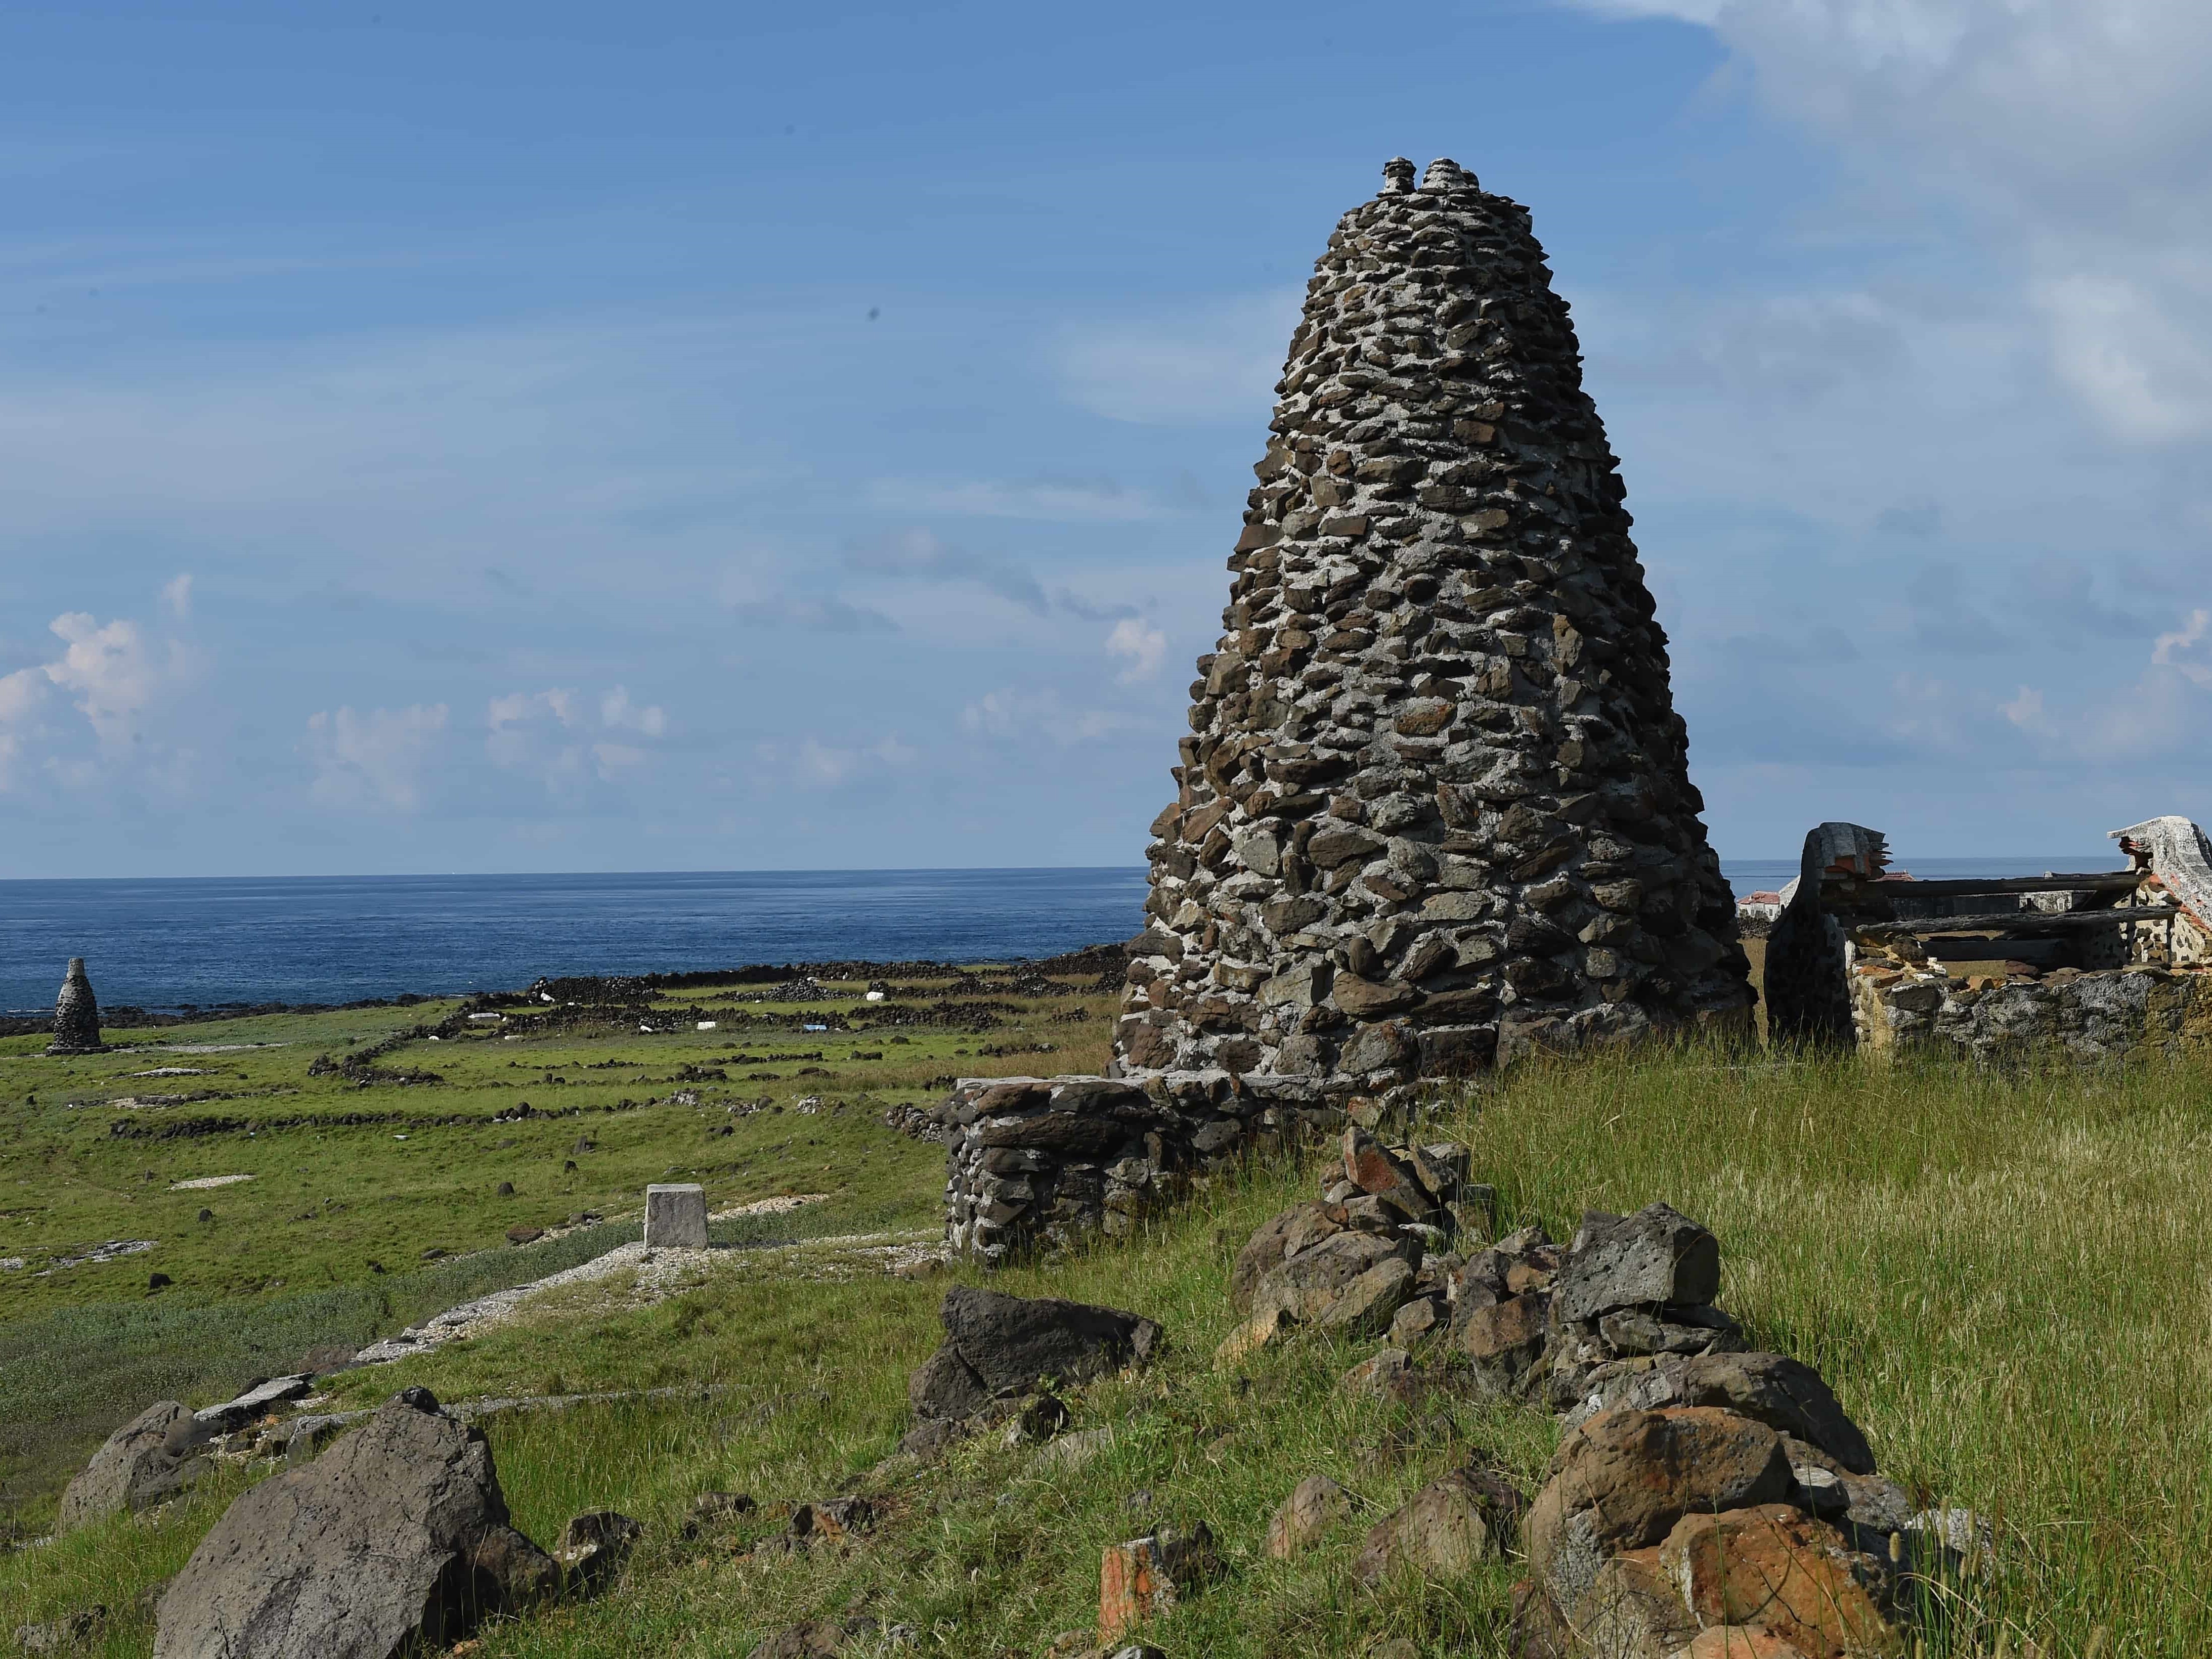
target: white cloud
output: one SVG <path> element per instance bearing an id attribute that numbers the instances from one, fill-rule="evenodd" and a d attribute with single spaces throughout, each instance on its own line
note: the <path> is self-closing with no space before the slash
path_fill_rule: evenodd
<path id="1" fill-rule="evenodd" d="M 190 573 L 183 573 L 170 580 L 162 589 L 164 599 L 172 615 L 179 620 L 187 620 L 191 615 L 193 578 Z"/>
<path id="2" fill-rule="evenodd" d="M 894 733 L 872 742 L 844 745 L 824 743 L 811 735 L 802 739 L 791 763 L 792 775 L 801 786 L 816 789 L 834 788 L 878 773 L 909 768 L 918 758 L 918 751 L 906 744 Z M 772 765 L 781 762 L 781 751 L 774 745 L 763 745 L 760 757 Z"/>
<path id="3" fill-rule="evenodd" d="M 1117 711 L 1071 708 L 1054 690 L 1036 691 L 1000 687 L 985 694 L 963 708 L 961 727 L 974 736 L 1002 741 L 1042 738 L 1059 748 L 1099 741 L 1125 732 L 1153 730 L 1157 722 Z"/>
<path id="4" fill-rule="evenodd" d="M 2212 689 L 2212 665 L 2198 653 L 2206 642 L 2207 628 L 2212 628 L 2212 613 L 2202 608 L 2191 611 L 2183 629 L 2160 635 L 2155 640 L 2150 660 L 2154 665 L 2170 668 L 2201 688 Z"/>
<path id="5" fill-rule="evenodd" d="M 595 780 L 605 784 L 648 764 L 653 750 L 635 738 L 658 739 L 665 734 L 669 721 L 663 708 L 634 703 L 626 688 L 619 685 L 601 693 L 595 704 L 573 688 L 512 693 L 493 698 L 487 703 L 485 753 L 502 770 L 534 777 L 555 795 L 574 798 Z"/>
<path id="6" fill-rule="evenodd" d="M 659 706 L 641 707 L 632 703 L 626 688 L 617 686 L 603 695 L 600 705 L 600 724 L 608 728 L 634 730 L 649 737 L 659 737 L 665 733 L 667 723 L 665 713 Z"/>
<path id="7" fill-rule="evenodd" d="M 136 718 L 153 699 L 163 674 L 137 623 L 122 618 L 101 625 L 88 613 L 70 612 L 54 619 L 50 630 L 67 644 L 63 657 L 44 667 L 52 683 L 75 696 L 76 703 L 105 744 L 128 743 Z"/>
<path id="8" fill-rule="evenodd" d="M 1064 336 L 1054 355 L 1063 388 L 1073 403 L 1112 419 L 1141 424 L 1265 419 L 1302 303 L 1299 291 L 1283 289 L 1224 303 L 1206 300 L 1171 315 L 1096 326 Z"/>
<path id="9" fill-rule="evenodd" d="M 2060 380 L 2116 440 L 2149 447 L 2189 441 L 2212 431 L 2212 187 L 2211 8 L 2196 0 L 1585 0 L 1581 9 L 1618 16 L 1669 17 L 1711 28 L 1733 52 L 1768 109 L 1830 140 L 1892 234 L 1917 204 L 1940 246 L 1977 250 L 1990 266 L 1964 308 L 1997 311 L 2037 343 Z"/>
<path id="10" fill-rule="evenodd" d="M 2042 728 L 2045 722 L 2045 698 L 2041 691 L 2022 684 L 2014 698 L 1998 705 L 2000 713 L 2014 726 L 2023 731 L 2034 732 Z"/>
<path id="11" fill-rule="evenodd" d="M 1148 678 L 1158 672 L 1164 658 L 1167 641 L 1164 632 L 1135 618 L 1125 618 L 1117 623 L 1107 637 L 1104 647 L 1109 654 L 1127 659 L 1127 665 L 1119 677 L 1126 684 Z"/>
<path id="12" fill-rule="evenodd" d="M 433 750 L 448 723 L 448 707 L 442 703 L 358 713 L 349 706 L 309 716 L 303 746 L 317 773 L 310 787 L 310 797 L 322 805 L 413 812 L 423 803 L 423 775 Z"/>
<path id="13" fill-rule="evenodd" d="M 1127 489 L 1111 480 L 1042 479 L 1018 482 L 936 482 L 915 479 L 882 479 L 870 486 L 870 496 L 878 505 L 898 511 L 1053 521 L 1127 521 L 1161 517 L 1170 509 L 1144 492 Z"/>
<path id="14" fill-rule="evenodd" d="M 2084 399 L 2107 428 L 2123 437 L 2154 445 L 2185 441 L 2212 430 L 2212 289 L 2170 271 L 2163 284 L 2117 274 L 2079 274 L 2033 284 L 2030 295 L 2049 326 L 2055 365 L 2062 380 Z"/>

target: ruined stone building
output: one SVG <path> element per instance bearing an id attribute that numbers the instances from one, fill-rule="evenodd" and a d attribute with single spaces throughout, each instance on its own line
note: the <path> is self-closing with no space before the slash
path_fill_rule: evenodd
<path id="1" fill-rule="evenodd" d="M 1582 380 L 1577 340 L 1523 208 L 1440 160 L 1416 184 L 1411 162 L 1393 161 L 1381 195 L 1344 216 L 1316 266 L 1237 549 L 1219 648 L 1200 660 L 1173 802 L 1154 823 L 1148 925 L 1116 1040 L 1124 1074 L 1203 1067 L 1374 1082 L 1470 1073 L 1533 1042 L 1564 1046 L 1664 1026 L 1743 1018 L 1751 1001 L 1732 908 L 1686 772 L 1685 726 L 1672 706 L 1666 645 L 1632 542 L 1618 467 Z"/>
<path id="2" fill-rule="evenodd" d="M 2112 832 L 2129 861 L 2128 869 L 2015 878 L 1919 881 L 1891 876 L 1884 836 L 1846 822 L 1822 823 L 1808 835 L 1799 873 L 1769 939 L 1765 980 L 1771 1033 L 1778 1042 L 1855 1048 L 1881 1058 L 1909 1052 L 1964 1054 L 1980 1060 L 2026 1060 L 2054 1054 L 2087 1060 L 2212 1047 L 2212 845 L 2190 819 L 2166 816 Z"/>

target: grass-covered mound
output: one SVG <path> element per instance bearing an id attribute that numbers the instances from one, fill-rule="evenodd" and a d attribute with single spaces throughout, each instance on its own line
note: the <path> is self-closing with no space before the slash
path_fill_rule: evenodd
<path id="1" fill-rule="evenodd" d="M 1112 1428 L 1112 1445 L 1075 1468 L 980 1440 L 930 1465 L 882 1464 L 906 1425 L 904 1379 L 934 1345 L 943 1280 L 809 1279 L 805 1249 L 783 1257 L 784 1277 L 732 1273 L 649 1309 L 580 1295 L 527 1324 L 338 1384 L 358 1404 L 420 1381 L 447 1399 L 699 1382 L 707 1396 L 493 1420 L 489 1431 L 520 1526 L 547 1540 L 571 1512 L 610 1504 L 647 1522 L 648 1544 L 607 1598 L 487 1630 L 482 1655 L 738 1655 L 800 1617 L 866 1614 L 917 1629 L 924 1653 L 1032 1656 L 1095 1615 L 1100 1548 L 1170 1522 L 1205 1519 L 1227 1550 L 1229 1574 L 1152 1633 L 1174 1656 L 1353 1655 L 1388 1634 L 1433 1655 L 1498 1652 L 1512 1571 L 1502 1566 L 1455 1583 L 1358 1585 L 1350 1571 L 1364 1528 L 1352 1522 L 1293 1563 L 1260 1552 L 1268 1514 L 1303 1475 L 1329 1473 L 1381 1514 L 1401 1495 L 1473 1456 L 1534 1480 L 1553 1439 L 1547 1419 L 1443 1394 L 1411 1407 L 1343 1397 L 1335 1379 L 1372 1348 L 1301 1340 L 1218 1374 L 1211 1354 L 1234 1322 L 1224 1293 L 1228 1263 L 1253 1226 L 1313 1187 L 1310 1167 L 1271 1168 L 1157 1223 L 1130 1245 L 994 1276 L 997 1288 L 1112 1303 L 1161 1321 L 1171 1347 L 1149 1370 L 1075 1395 L 1075 1429 Z M 1723 1242 L 1724 1302 L 1756 1339 L 1819 1365 L 1899 1479 L 1990 1518 L 1996 1547 L 1960 1589 L 1929 1651 L 1985 1653 L 2032 1638 L 2049 1654 L 2081 1654 L 2104 1627 L 2104 1653 L 2177 1659 L 2212 1650 L 2202 1564 L 2212 1559 L 2212 1349 L 2208 1349 L 2212 1101 L 2196 1071 L 2006 1078 L 1837 1065 L 1771 1066 L 1686 1053 L 1521 1071 L 1433 1131 L 1467 1140 L 1510 1218 L 1540 1218 L 1564 1236 L 1585 1206 L 1623 1211 L 1662 1197 L 1713 1227 Z M 179 1565 L 240 1477 L 233 1474 L 149 1522 L 117 1522 L 0 1564 L 0 1625 L 104 1602 L 106 1652 L 143 1655 L 151 1624 L 131 1597 Z M 678 1530 L 691 1497 L 714 1489 L 748 1492 L 766 1505 L 862 1489 L 881 1500 L 876 1529 L 850 1552 L 748 1555 L 771 1513 L 684 1540 Z"/>

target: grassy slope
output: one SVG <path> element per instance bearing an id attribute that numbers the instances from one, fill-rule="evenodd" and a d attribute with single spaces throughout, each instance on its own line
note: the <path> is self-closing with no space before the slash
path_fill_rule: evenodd
<path id="1" fill-rule="evenodd" d="M 2177 1658 L 2212 1650 L 2201 1565 L 2212 1558 L 2207 1321 L 2212 1246 L 2196 1223 L 2212 1198 L 2212 1111 L 2198 1071 L 2011 1079 L 1843 1066 L 1778 1068 L 1685 1055 L 1523 1072 L 1455 1125 L 1513 1212 L 1565 1231 L 1586 1204 L 1623 1209 L 1662 1196 L 1711 1224 L 1724 1241 L 1725 1301 L 1764 1339 L 1818 1363 L 1900 1478 L 1998 1518 L 1996 1569 L 1960 1604 L 1964 1628 L 1987 1649 L 2001 1626 L 2078 1654 L 2099 1625 L 2117 1633 L 2106 1653 Z M 904 1427 L 903 1376 L 933 1345 L 938 1285 L 885 1278 L 836 1285 L 728 1279 L 652 1310 L 580 1310 L 344 1384 L 364 1401 L 417 1379 L 452 1398 L 488 1393 L 696 1379 L 730 1389 L 696 1404 L 595 1409 L 494 1425 L 491 1437 L 521 1525 L 542 1539 L 577 1508 L 611 1503 L 648 1521 L 653 1543 L 609 1600 L 491 1631 L 485 1655 L 738 1654 L 794 1618 L 859 1609 L 921 1627 L 927 1652 L 1030 1655 L 1093 1614 L 1098 1548 L 1170 1517 L 1206 1518 L 1230 1548 L 1231 1576 L 1158 1632 L 1170 1653 L 1347 1655 L 1384 1632 L 1412 1635 L 1425 1653 L 1494 1652 L 1508 1574 L 1368 1592 L 1348 1579 L 1358 1527 L 1291 1566 L 1260 1558 L 1267 1513 L 1303 1474 L 1328 1470 L 1379 1508 L 1459 1458 L 1479 1454 L 1533 1477 L 1550 1441 L 1544 1419 L 1442 1401 L 1416 1410 L 1346 1403 L 1331 1385 L 1364 1350 L 1301 1344 L 1218 1377 L 1207 1357 L 1231 1322 L 1221 1292 L 1228 1259 L 1253 1224 L 1310 1185 L 1309 1173 L 1276 1169 L 1164 1221 L 1133 1247 L 999 1276 L 1001 1286 L 1117 1303 L 1163 1320 L 1174 1352 L 1147 1376 L 1097 1386 L 1077 1401 L 1079 1427 L 1114 1425 L 1115 1449 L 1079 1471 L 1041 1472 L 1024 1455 L 980 1443 L 934 1467 L 877 1478 L 891 1513 L 874 1539 L 852 1554 L 747 1564 L 732 1553 L 748 1534 L 682 1544 L 673 1528 L 693 1492 L 726 1487 L 793 1501 L 862 1483 Z M 0 1620 L 106 1600 L 175 1566 L 217 1510 L 211 1493 L 153 1524 L 122 1522 L 0 1566 Z M 108 1651 L 143 1654 L 143 1618 L 118 1624 Z"/>
<path id="2" fill-rule="evenodd" d="M 2100 1625 L 2118 1632 L 2107 1655 L 2200 1655 L 2212 1646 L 2203 1566 L 2211 1557 L 2212 1242 L 2197 1223 L 2212 1198 L 2212 1105 L 2194 1067 L 2006 1079 L 1954 1071 L 1749 1065 L 1662 1055 L 1517 1073 L 1454 1125 L 1512 1212 L 1566 1231 L 1586 1205 L 1623 1210 L 1664 1196 L 1722 1234 L 1728 1303 L 1761 1339 L 1820 1364 L 1894 1474 L 1998 1519 L 1996 1571 L 1964 1593 L 1961 1629 L 1987 1648 L 2001 1625 L 2073 1656 Z M 611 1504 L 649 1522 L 648 1549 L 611 1598 L 491 1630 L 486 1655 L 739 1655 L 796 1616 L 860 1610 L 923 1628 L 926 1651 L 1028 1655 L 1094 1614 L 1099 1547 L 1174 1517 L 1207 1519 L 1229 1547 L 1231 1575 L 1158 1632 L 1170 1653 L 1345 1656 L 1392 1632 L 1434 1653 L 1494 1651 L 1509 1575 L 1366 1591 L 1348 1579 L 1358 1525 L 1290 1567 L 1258 1555 L 1268 1510 L 1309 1471 L 1328 1471 L 1378 1508 L 1458 1459 L 1481 1455 L 1533 1479 L 1552 1435 L 1542 1418 L 1442 1401 L 1413 1410 L 1340 1401 L 1333 1380 L 1368 1349 L 1299 1345 L 1221 1376 L 1206 1362 L 1229 1324 L 1224 1267 L 1251 1226 L 1310 1188 L 1310 1171 L 1279 1167 L 1158 1224 L 1139 1244 L 995 1278 L 998 1285 L 1133 1306 L 1166 1322 L 1173 1352 L 1147 1376 L 1097 1386 L 1078 1401 L 1078 1427 L 1117 1426 L 1115 1449 L 1079 1470 L 1050 1474 L 994 1443 L 875 1481 L 890 1516 L 853 1554 L 741 1563 L 745 1532 L 679 1542 L 674 1527 L 696 1491 L 738 1488 L 769 1502 L 817 1498 L 863 1481 L 905 1428 L 905 1376 L 935 1341 L 939 1282 L 810 1283 L 732 1274 L 657 1308 L 576 1297 L 556 1316 L 342 1382 L 362 1403 L 417 1379 L 449 1398 L 698 1381 L 722 1387 L 711 1399 L 495 1422 L 490 1434 L 520 1524 L 544 1540 L 575 1510 Z M 150 1522 L 122 1522 L 0 1563 L 0 1628 L 97 1600 L 115 1608 L 180 1563 L 238 1484 L 232 1477 Z M 754 1187 L 800 1186 L 838 1121 L 923 1190 L 937 1158 L 854 1112 L 714 1150 Z M 126 1613 L 106 1637 L 108 1653 L 144 1655 L 149 1620 Z M 658 1109 L 619 1121 L 691 1124 L 681 1110 Z M 1094 1064 L 1073 1048 L 1040 1069 Z"/>
<path id="3" fill-rule="evenodd" d="M 707 987 L 681 994 L 714 1011 L 717 1031 L 595 1030 L 506 1042 L 494 1030 L 461 1041 L 410 1042 L 378 1058 L 380 1066 L 435 1070 L 440 1084 L 361 1088 L 337 1076 L 309 1076 L 311 1061 L 443 1018 L 451 1003 L 107 1033 L 117 1053 L 48 1060 L 38 1038 L 0 1039 L 0 1256 L 25 1263 L 0 1275 L 0 1497 L 18 1530 L 44 1530 L 62 1480 L 118 1422 L 164 1395 L 205 1404 L 326 1344 L 357 1345 L 459 1301 L 573 1265 L 631 1236 L 647 1182 L 698 1179 L 716 1208 L 783 1192 L 829 1193 L 831 1200 L 777 1224 L 782 1236 L 936 1223 L 943 1171 L 939 1150 L 884 1129 L 884 1105 L 937 1097 L 941 1076 L 1098 1067 L 1111 1003 L 1080 988 L 1042 999 L 988 993 L 1016 1010 L 983 1036 L 946 1024 L 853 1032 L 738 1028 L 747 1016 L 790 1016 L 796 1007 L 733 1000 L 759 991 Z M 114 1137 L 112 1123 L 161 1127 L 213 1116 L 263 1127 L 165 1139 Z M 594 1211 L 609 1224 L 518 1249 L 506 1242 L 510 1225 L 547 1226 Z M 58 1258 L 112 1239 L 156 1240 L 153 1251 L 43 1273 Z M 204 1092 L 213 1097 L 155 1108 L 110 1104 L 131 1096 Z M 866 1010 L 860 985 L 830 987 L 822 1008 Z M 575 1115 L 495 1124 L 486 1120 L 523 1103 Z M 254 1180 L 210 1190 L 173 1190 L 176 1181 L 242 1173 Z M 972 988 L 922 985 L 901 1002 L 927 1006 L 931 990 L 972 1003 Z M 170 1048 L 246 1043 L 283 1045 L 205 1054 Z M 180 1065 L 204 1075 L 151 1079 L 133 1074 Z M 984 1054 L 1050 1043 L 1057 1052 Z M 149 1293 L 157 1270 L 175 1282 Z"/>

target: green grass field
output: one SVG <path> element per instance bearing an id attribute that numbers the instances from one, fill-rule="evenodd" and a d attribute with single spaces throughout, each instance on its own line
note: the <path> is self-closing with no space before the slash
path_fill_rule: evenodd
<path id="1" fill-rule="evenodd" d="M 453 1033 L 453 1002 L 106 1032 L 113 1053 L 49 1059 L 39 1037 L 0 1039 L 0 1503 L 15 1534 L 43 1531 L 66 1476 L 117 1423 L 161 1397 L 208 1404 L 331 1345 L 358 1346 L 455 1303 L 570 1267 L 635 1234 L 647 1183 L 697 1180 L 716 1209 L 786 1193 L 827 1194 L 828 1200 L 776 1223 L 780 1236 L 935 1225 L 944 1172 L 940 1149 L 887 1131 L 880 1115 L 892 1103 L 937 1098 L 947 1076 L 1098 1068 L 1113 1005 L 1079 975 L 1025 995 L 1000 975 L 896 985 L 889 1002 L 866 1004 L 862 984 L 830 984 L 808 1006 L 757 1000 L 769 987 L 704 986 L 658 998 L 635 1019 L 513 1035 L 535 1008 Z M 437 1082 L 367 1084 L 316 1063 L 373 1048 L 378 1073 L 434 1072 Z M 67 1266 L 102 1243 L 150 1242 L 151 1249 Z M 394 1035 L 445 1024 L 450 1035 L 388 1043 Z M 674 1011 L 696 1007 L 718 1028 L 706 1032 Z M 510 1244 L 515 1227 L 547 1230 L 543 1241 Z M 211 1188 L 181 1182 L 249 1176 Z"/>
<path id="2" fill-rule="evenodd" d="M 1224 1295 L 1228 1262 L 1253 1226 L 1313 1184 L 1311 1165 L 1291 1160 L 1208 1194 L 1125 1246 L 996 1275 L 999 1287 L 1115 1303 L 1161 1320 L 1170 1351 L 1148 1374 L 1097 1384 L 1074 1399 L 1077 1428 L 1110 1427 L 1112 1445 L 1078 1468 L 980 1441 L 933 1465 L 879 1468 L 905 1427 L 904 1376 L 933 1346 L 943 1278 L 824 1277 L 833 1248 L 801 1244 L 643 1308 L 608 1284 L 554 1297 L 530 1320 L 391 1367 L 333 1378 L 340 1403 L 368 1404 L 416 1381 L 449 1399 L 702 1383 L 713 1394 L 494 1419 L 489 1431 L 519 1524 L 543 1540 L 578 1509 L 611 1504 L 647 1522 L 648 1543 L 609 1596 L 485 1631 L 483 1656 L 736 1655 L 797 1618 L 863 1613 L 919 1630 L 922 1652 L 1030 1657 L 1095 1615 L 1099 1548 L 1174 1519 L 1205 1519 L 1224 1541 L 1229 1572 L 1152 1633 L 1170 1655 L 1355 1656 L 1387 1634 L 1409 1637 L 1424 1655 L 1499 1652 L 1510 1570 L 1449 1583 L 1356 1583 L 1357 1523 L 1294 1564 L 1267 1561 L 1259 1549 L 1269 1511 L 1305 1474 L 1329 1472 L 1381 1514 L 1401 1493 L 1473 1455 L 1534 1481 L 1553 1441 L 1547 1419 L 1438 1395 L 1414 1407 L 1346 1401 L 1334 1379 L 1373 1348 L 1297 1341 L 1223 1376 L 1209 1359 L 1233 1322 Z M 2211 1651 L 2212 1401 L 2212 1079 L 2193 1068 L 2013 1076 L 1660 1053 L 1518 1071 L 1434 1128 L 1467 1140 L 1512 1218 L 1570 1231 L 1582 1210 L 1667 1200 L 1712 1226 L 1723 1242 L 1724 1302 L 1759 1338 L 1819 1364 L 1893 1473 L 1930 1499 L 1972 1507 L 1993 1522 L 1997 1547 L 1948 1596 L 1929 1653 L 2014 1653 L 2183 1657 Z M 708 1142 L 704 1110 L 663 1106 L 586 1120 L 624 1180 L 545 1190 L 548 1209 L 630 1204 L 641 1181 L 696 1168 L 717 1203 L 820 1182 L 823 1162 L 876 1171 L 788 1220 L 793 1235 L 932 1222 L 940 1158 L 856 1109 L 839 1116 L 752 1114 Z M 0 1628 L 99 1601 L 116 1613 L 94 1651 L 143 1656 L 152 1626 L 133 1596 L 177 1567 L 245 1476 L 229 1474 L 150 1520 L 119 1521 L 0 1561 Z M 526 1207 L 533 1184 L 490 1130 L 451 1128 L 436 1166 L 382 1150 L 361 1127 L 328 1149 L 444 1184 L 413 1213 L 440 1237 L 489 1247 L 508 1223 L 484 1184 L 512 1178 Z M 882 1501 L 877 1529 L 849 1553 L 747 1559 L 773 1515 L 685 1541 L 678 1528 L 692 1495 L 744 1490 L 768 1505 L 859 1489 Z M 242 1301 L 145 1295 L 149 1256 L 110 1265 L 79 1318 L 275 1308 L 300 1292 L 282 1233 L 225 1283 L 288 1282 Z M 40 1108 L 10 1146 L 20 1164 L 77 1170 L 122 1206 L 163 1202 L 128 1185 L 153 1146 L 116 1156 Z M 912 1027 L 915 1099 L 933 1067 L 1007 1071 L 1090 1067 L 1098 1056 L 1071 1042 L 1053 1056 L 977 1056 L 1013 1041 L 1012 1026 L 985 1036 Z M 728 1043 L 728 1032 L 601 1039 L 656 1078 Z M 580 1132 L 565 1119 L 534 1165 L 551 1175 Z M 179 1146 L 208 1170 L 267 1148 Z M 859 1061 L 839 1087 L 897 1097 Z M 60 1318 L 48 1288 L 8 1328 Z M 330 1101 L 334 1110 L 417 1093 L 373 1088 Z M 1040 1039 L 1103 1036 L 1098 1016 Z M 466 1058 L 495 1072 L 509 1056 L 489 1043 Z M 467 1259 L 516 1264 L 544 1243 Z M 416 1262 L 408 1294 L 437 1299 Z M 328 1295 L 371 1280 L 339 1272 Z"/>

